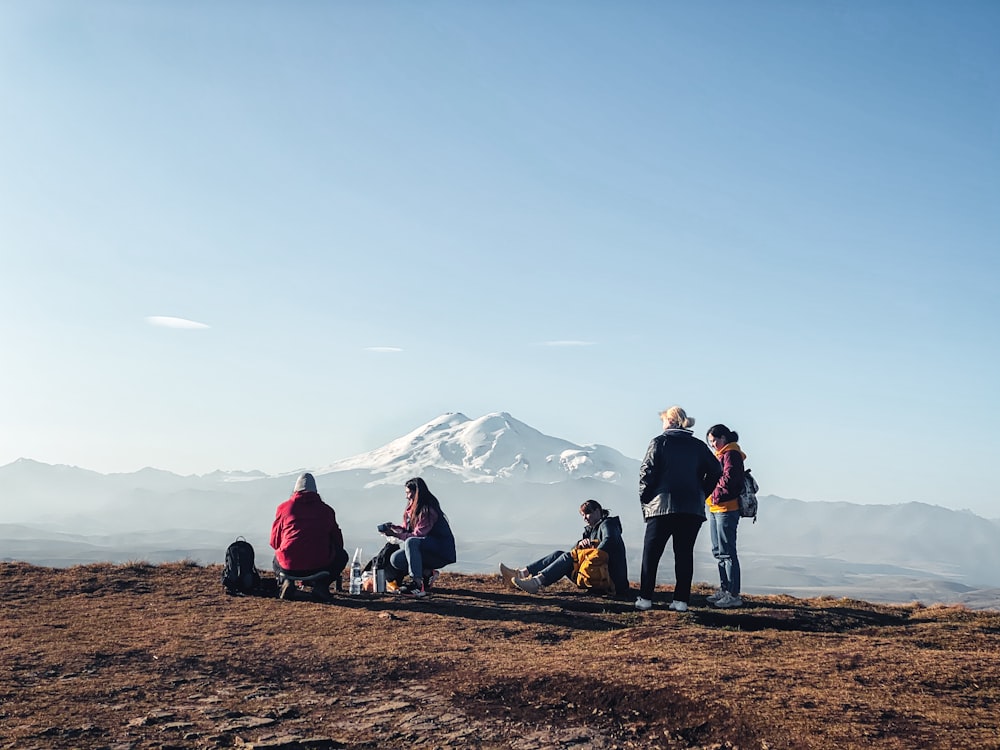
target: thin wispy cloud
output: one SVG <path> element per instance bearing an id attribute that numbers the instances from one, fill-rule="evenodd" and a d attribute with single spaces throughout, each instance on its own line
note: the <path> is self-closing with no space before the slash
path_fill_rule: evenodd
<path id="1" fill-rule="evenodd" d="M 577 340 L 554 340 L 552 341 L 548 341 L 542 342 L 538 345 L 550 347 L 582 347 L 593 346 L 596 342 Z"/>
<path id="2" fill-rule="evenodd" d="M 153 326 L 180 329 L 206 329 L 211 327 L 207 324 L 182 318 L 167 316 L 149 316 L 145 318 L 147 323 Z"/>
<path id="3" fill-rule="evenodd" d="M 372 346 L 364 348 L 367 351 L 379 353 L 396 353 L 404 351 L 400 347 L 386 346 Z"/>

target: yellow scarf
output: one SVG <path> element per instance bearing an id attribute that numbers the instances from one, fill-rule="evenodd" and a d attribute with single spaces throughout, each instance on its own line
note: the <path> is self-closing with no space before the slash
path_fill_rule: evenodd
<path id="1" fill-rule="evenodd" d="M 745 453 L 743 453 L 739 445 L 735 442 L 731 442 L 722 447 L 721 449 L 715 452 L 717 458 L 721 459 L 722 454 L 729 451 L 734 450 L 740 451 L 741 455 L 745 461 L 747 457 Z"/>

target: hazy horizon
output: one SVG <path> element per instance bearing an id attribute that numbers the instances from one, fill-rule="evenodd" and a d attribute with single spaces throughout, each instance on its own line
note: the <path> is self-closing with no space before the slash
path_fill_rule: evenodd
<path id="1" fill-rule="evenodd" d="M 461 472 L 440 474 L 434 460 L 422 468 L 421 460 L 426 461 L 426 456 L 419 460 L 409 456 L 403 463 L 402 469 L 395 472 L 393 480 L 380 475 L 379 471 L 388 471 L 379 465 L 387 451 L 392 457 L 392 449 L 402 450 L 402 455 L 406 453 L 408 437 L 431 429 L 432 434 L 438 431 L 434 425 L 444 422 L 451 415 L 466 416 L 453 412 L 440 415 L 426 424 L 418 426 L 413 430 L 369 451 L 329 461 L 323 465 L 298 467 L 273 473 L 251 467 L 236 470 L 218 469 L 203 473 L 182 474 L 150 465 L 128 472 L 102 472 L 89 467 L 66 464 L 50 464 L 28 457 L 21 457 L 7 464 L 0 465 L 0 469 L 14 465 L 22 459 L 50 466 L 64 466 L 105 476 L 130 476 L 148 470 L 167 473 L 183 479 L 194 478 L 206 478 L 219 473 L 237 476 L 243 483 L 243 475 L 248 475 L 247 481 L 265 480 L 276 489 L 276 497 L 283 492 L 279 481 L 286 481 L 290 488 L 301 472 L 307 471 L 315 474 L 322 486 L 324 477 L 339 472 L 349 473 L 359 469 L 373 471 L 373 477 L 380 486 L 399 484 L 411 475 L 427 475 L 428 466 L 434 476 L 430 481 L 435 484 L 443 478 L 450 484 L 461 484 L 472 480 Z M 636 471 L 629 473 L 625 465 L 617 479 L 595 479 L 615 488 L 617 494 L 622 490 L 627 496 L 634 484 L 637 498 L 638 470 L 641 460 L 625 455 L 612 446 L 598 444 L 587 446 L 573 446 L 582 449 L 609 449 L 620 454 L 625 463 L 634 464 Z M 987 520 L 1000 522 L 1000 512 L 988 505 L 984 513 L 968 506 L 941 501 L 923 503 L 960 512 L 971 512 Z M 759 495 L 803 502 L 845 502 L 850 505 L 897 505 L 922 501 L 902 500 L 873 503 L 819 500 L 815 498 L 789 497 L 768 491 L 766 483 Z M 534 428 L 517 420 L 516 416 L 505 412 L 496 412 L 473 419 L 466 417 L 469 425 L 479 424 L 491 418 L 510 417 L 520 426 L 532 432 Z M 569 443 L 562 438 L 538 433 L 543 442 Z M 321 487 L 321 491 L 336 493 L 335 487 Z M 69 496 L 65 501 L 70 507 L 76 502 Z M 445 431 L 445 439 L 451 439 L 452 435 Z M 477 448 L 472 446 L 466 449 L 475 452 Z M 0 513 L 0 524 L 6 520 Z M 532 450 L 538 454 L 538 446 Z M 570 480 L 568 473 L 563 479 Z M 439 433 L 433 438 L 441 438 Z"/>

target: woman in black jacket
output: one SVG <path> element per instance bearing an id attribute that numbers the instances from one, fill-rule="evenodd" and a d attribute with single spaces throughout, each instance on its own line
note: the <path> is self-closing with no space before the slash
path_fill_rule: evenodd
<path id="1" fill-rule="evenodd" d="M 641 468 L 639 486 L 641 507 L 646 524 L 639 595 L 635 603 L 636 610 L 651 610 L 658 565 L 668 540 L 672 537 L 675 568 L 675 588 L 670 610 L 687 611 L 694 566 L 694 546 L 701 524 L 706 520 L 705 499 L 713 490 L 722 473 L 719 462 L 705 443 L 695 437 L 690 429 L 696 422 L 678 405 L 659 413 L 665 430 L 651 441 Z"/>

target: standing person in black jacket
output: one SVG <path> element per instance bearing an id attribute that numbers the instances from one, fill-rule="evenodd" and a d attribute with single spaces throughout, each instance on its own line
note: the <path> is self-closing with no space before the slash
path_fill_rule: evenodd
<path id="1" fill-rule="evenodd" d="M 706 520 L 705 499 L 714 489 L 722 473 L 719 462 L 705 443 L 695 437 L 690 429 L 695 423 L 680 406 L 673 406 L 659 414 L 665 431 L 651 441 L 641 468 L 639 486 L 641 507 L 646 525 L 642 558 L 640 591 L 634 607 L 639 610 L 651 610 L 658 565 L 668 540 L 672 537 L 675 567 L 675 588 L 670 610 L 687 611 L 694 566 L 694 546 L 701 524 Z"/>

